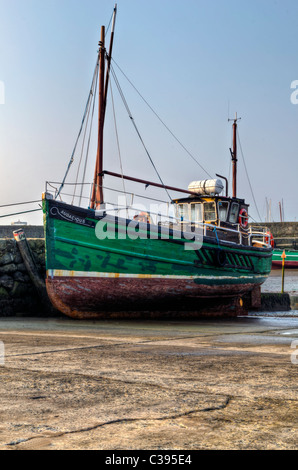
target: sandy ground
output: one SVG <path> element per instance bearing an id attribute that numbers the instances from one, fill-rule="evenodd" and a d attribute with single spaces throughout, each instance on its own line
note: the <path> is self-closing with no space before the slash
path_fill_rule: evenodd
<path id="1" fill-rule="evenodd" d="M 77 322 L 70 320 L 0 319 L 0 339 L 5 345 L 5 364 L 0 367 L 0 450 L 31 449 L 157 450 L 242 449 L 298 449 L 298 399 L 297 388 L 298 366 L 291 362 L 291 342 L 298 339 L 298 319 L 258 318 L 240 318 L 226 321 L 149 322 Z"/>

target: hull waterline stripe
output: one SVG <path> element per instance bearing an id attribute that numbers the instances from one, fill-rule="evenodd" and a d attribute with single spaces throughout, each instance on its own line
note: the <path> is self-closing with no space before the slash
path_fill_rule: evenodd
<path id="1" fill-rule="evenodd" d="M 298 255 L 295 255 L 290 254 L 286 255 L 285 261 L 286 260 L 288 260 L 286 259 L 291 260 L 293 258 L 297 258 L 297 262 L 298 260 Z M 280 260 L 282 257 L 282 255 L 279 255 L 273 254 L 273 259 L 276 260 Z"/>
<path id="2" fill-rule="evenodd" d="M 74 278 L 78 277 L 89 278 L 109 278 L 114 279 L 118 278 L 135 279 L 168 279 L 187 280 L 206 279 L 206 281 L 219 280 L 219 279 L 226 280 L 237 280 L 244 279 L 251 280 L 262 279 L 267 276 L 261 275 L 252 275 L 230 276 L 212 276 L 200 275 L 192 276 L 170 275 L 133 274 L 125 273 L 112 273 L 90 272 L 71 271 L 63 270 L 47 270 L 47 278 L 56 278 L 65 277 Z"/>

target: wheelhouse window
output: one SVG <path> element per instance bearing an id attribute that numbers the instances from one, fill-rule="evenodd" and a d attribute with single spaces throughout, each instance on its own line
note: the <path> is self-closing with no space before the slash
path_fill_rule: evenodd
<path id="1" fill-rule="evenodd" d="M 233 202 L 231 206 L 230 216 L 229 217 L 229 221 L 234 224 L 238 223 L 237 222 L 238 215 L 239 211 L 239 204 L 234 202 Z"/>
<path id="2" fill-rule="evenodd" d="M 203 207 L 201 203 L 193 203 L 195 204 L 191 204 L 191 221 L 196 223 L 204 221 L 203 220 Z"/>
<path id="3" fill-rule="evenodd" d="M 178 209 L 178 213 L 181 220 L 182 221 L 188 221 L 189 219 L 188 208 L 189 210 L 188 204 L 179 204 Z"/>
<path id="4" fill-rule="evenodd" d="M 218 201 L 218 212 L 219 220 L 223 222 L 226 222 L 228 217 L 229 202 L 224 202 L 220 201 L 219 203 Z"/>
<path id="5" fill-rule="evenodd" d="M 204 217 L 205 221 L 216 221 L 217 217 L 216 216 L 216 207 L 214 202 L 209 202 L 211 203 L 204 203 Z"/>

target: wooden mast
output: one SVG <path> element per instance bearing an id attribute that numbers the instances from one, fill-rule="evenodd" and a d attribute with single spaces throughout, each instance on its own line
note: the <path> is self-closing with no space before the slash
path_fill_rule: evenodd
<path id="1" fill-rule="evenodd" d="M 103 141 L 104 119 L 104 100 L 105 78 L 104 79 L 105 71 L 105 28 L 106 27 L 102 26 L 101 31 L 101 40 L 99 44 L 100 48 L 99 55 L 99 107 L 98 130 L 98 142 L 97 155 L 95 169 L 90 207 L 91 209 L 95 209 L 103 203 L 102 175 L 103 166 Z"/>
<path id="2" fill-rule="evenodd" d="M 238 162 L 237 155 L 237 121 L 241 119 L 237 117 L 237 112 L 233 123 L 233 149 L 230 149 L 232 158 L 233 178 L 233 193 L 232 197 L 235 198 L 237 197 L 237 160 Z"/>
<path id="3" fill-rule="evenodd" d="M 114 39 L 115 24 L 116 20 L 117 10 L 117 4 L 115 4 L 114 12 L 113 17 L 111 32 L 110 44 L 109 51 L 107 58 L 107 69 L 105 85 L 104 96 L 104 117 L 105 115 L 106 107 L 108 91 L 109 80 L 111 63 L 113 47 Z"/>
<path id="4" fill-rule="evenodd" d="M 100 48 L 99 53 L 99 112 L 98 135 L 98 146 L 95 170 L 90 207 L 92 209 L 96 209 L 104 203 L 103 186 L 103 142 L 105 114 L 106 108 L 111 61 L 114 38 L 114 34 L 117 9 L 117 4 L 115 4 L 111 33 L 109 52 L 107 56 L 107 67 L 106 78 L 105 75 L 105 62 L 106 58 L 105 39 L 105 27 L 102 25 L 101 32 L 101 40 L 99 44 Z"/>
<path id="5" fill-rule="evenodd" d="M 236 115 L 236 119 L 234 120 L 233 127 L 233 149 L 232 156 L 233 174 L 233 198 L 237 198 L 237 113 Z"/>

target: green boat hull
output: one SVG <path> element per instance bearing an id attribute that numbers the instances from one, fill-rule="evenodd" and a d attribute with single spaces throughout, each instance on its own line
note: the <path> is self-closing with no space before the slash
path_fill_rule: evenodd
<path id="1" fill-rule="evenodd" d="M 170 230 L 166 239 L 161 229 L 156 227 L 157 236 L 152 239 L 152 227 L 148 224 L 139 224 L 137 232 L 138 236 L 133 239 L 126 235 L 130 221 L 124 219 L 108 217 L 101 213 L 90 210 L 78 208 L 45 198 L 43 202 L 46 246 L 47 290 L 53 305 L 68 316 L 79 318 L 94 318 L 112 315 L 117 311 L 142 311 L 158 306 L 169 307 L 191 299 L 195 309 L 199 307 L 203 299 L 238 298 L 263 283 L 271 272 L 272 250 L 223 242 L 210 237 L 203 237 L 201 249 L 185 249 L 186 241 L 183 237 L 177 239 L 174 232 Z M 103 233 L 108 219 L 109 236 L 98 238 L 98 233 Z"/>
<path id="2" fill-rule="evenodd" d="M 289 269 L 297 269 L 298 267 L 298 250 L 285 250 L 286 257 L 285 260 L 285 267 Z M 275 249 L 273 250 L 272 261 L 272 268 L 277 269 L 281 269 L 282 267 L 282 255 L 284 250 L 280 249 Z"/>

